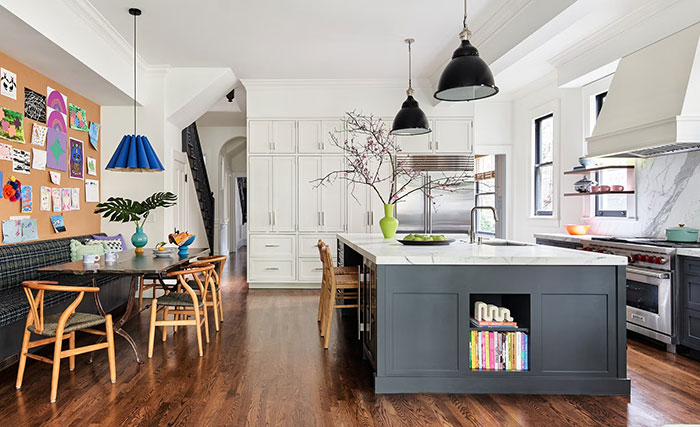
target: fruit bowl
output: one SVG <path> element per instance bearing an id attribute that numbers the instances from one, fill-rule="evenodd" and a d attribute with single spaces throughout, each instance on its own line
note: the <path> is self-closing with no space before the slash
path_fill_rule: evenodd
<path id="1" fill-rule="evenodd" d="M 589 225 L 584 225 L 568 224 L 570 225 L 565 225 L 565 228 L 569 235 L 583 235 L 587 234 L 591 226 Z"/>
<path id="2" fill-rule="evenodd" d="M 397 239 L 398 242 L 404 245 L 428 246 L 441 245 L 448 245 L 454 242 L 454 239 L 448 239 L 443 235 L 433 235 L 429 236 L 409 234 L 402 239 Z"/>

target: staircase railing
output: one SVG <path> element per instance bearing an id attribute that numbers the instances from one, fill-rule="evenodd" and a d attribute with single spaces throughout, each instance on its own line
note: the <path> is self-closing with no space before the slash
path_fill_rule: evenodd
<path id="1" fill-rule="evenodd" d="M 190 167 L 205 228 L 210 251 L 213 253 L 214 245 L 215 198 L 210 185 L 200 141 L 197 130 L 196 124 L 193 123 L 182 131 L 182 151 L 186 153 Z"/>

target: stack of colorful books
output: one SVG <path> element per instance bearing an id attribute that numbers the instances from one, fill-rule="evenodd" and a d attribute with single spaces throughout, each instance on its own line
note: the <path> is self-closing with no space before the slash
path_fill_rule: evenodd
<path id="1" fill-rule="evenodd" d="M 528 371 L 528 334 L 524 332 L 482 331 L 470 330 L 470 369 L 475 370 L 498 371 Z"/>
<path id="2" fill-rule="evenodd" d="M 500 321 L 491 321 L 477 320 L 473 317 L 471 317 L 470 322 L 472 326 L 480 328 L 499 329 L 508 329 L 517 328 L 517 323 L 513 321 L 512 322 Z"/>

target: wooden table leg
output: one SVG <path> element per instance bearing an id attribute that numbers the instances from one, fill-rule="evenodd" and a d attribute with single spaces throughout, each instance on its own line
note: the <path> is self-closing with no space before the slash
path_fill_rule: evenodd
<path id="1" fill-rule="evenodd" d="M 138 347 L 132 338 L 122 327 L 125 322 L 129 320 L 135 301 L 135 295 L 139 281 L 139 275 L 131 276 L 131 280 L 129 294 L 125 311 L 121 318 L 114 324 L 113 328 L 114 332 L 126 339 L 131 346 L 135 354 L 136 361 L 140 364 L 144 362 L 139 358 L 139 352 Z M 105 313 L 98 296 L 98 292 L 95 292 L 95 298 L 97 309 L 103 317 Z M 100 337 L 97 343 L 104 341 L 107 337 Z M 93 358 L 94 352 L 90 356 L 89 364 L 93 362 Z"/>

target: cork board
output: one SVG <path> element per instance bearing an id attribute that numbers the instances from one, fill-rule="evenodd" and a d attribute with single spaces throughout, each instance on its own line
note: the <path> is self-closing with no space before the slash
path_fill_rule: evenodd
<path id="1" fill-rule="evenodd" d="M 41 170 L 30 168 L 30 174 L 14 173 L 12 161 L 0 160 L 0 170 L 3 176 L 2 187 L 13 174 L 24 186 L 28 185 L 32 187 L 33 197 L 32 213 L 21 213 L 20 202 L 11 202 L 5 198 L 0 199 L 0 220 L 7 220 L 12 216 L 20 216 L 24 215 L 37 219 L 37 228 L 39 240 L 43 240 L 98 233 L 101 225 L 100 216 L 93 213 L 97 203 L 86 203 L 84 180 L 71 178 L 68 163 L 64 172 L 48 168 Z M 100 114 L 100 106 L 56 82 L 0 52 L 0 67 L 16 74 L 16 100 L 0 94 L 0 107 L 8 108 L 24 115 L 25 111 L 25 87 L 46 96 L 48 86 L 61 92 L 67 99 L 67 103 L 77 105 L 85 111 L 88 122 L 101 123 Z M 80 210 L 62 212 L 40 211 L 41 186 L 52 188 L 80 188 Z M 101 181 L 101 167 L 99 150 L 94 149 L 90 143 L 88 132 L 72 129 L 68 123 L 67 140 L 74 138 L 83 142 L 83 157 L 84 161 L 83 174 L 84 178 Z M 32 152 L 32 148 L 47 150 L 46 144 L 42 147 L 31 143 L 33 124 L 37 123 L 45 126 L 49 125 L 23 117 L 24 144 L 0 138 L 0 142 L 22 150 Z M 61 233 L 55 233 L 50 222 L 50 216 L 63 214 L 66 231 Z M 95 158 L 97 164 L 97 176 L 87 175 L 87 157 Z M 52 184 L 49 171 L 61 174 L 60 186 Z M 101 148 L 101 140 L 98 139 L 98 148 Z M 0 108 L 0 118 L 4 115 Z M 66 154 L 66 163 L 70 154 Z M 31 161 L 35 160 L 31 155 Z"/>

